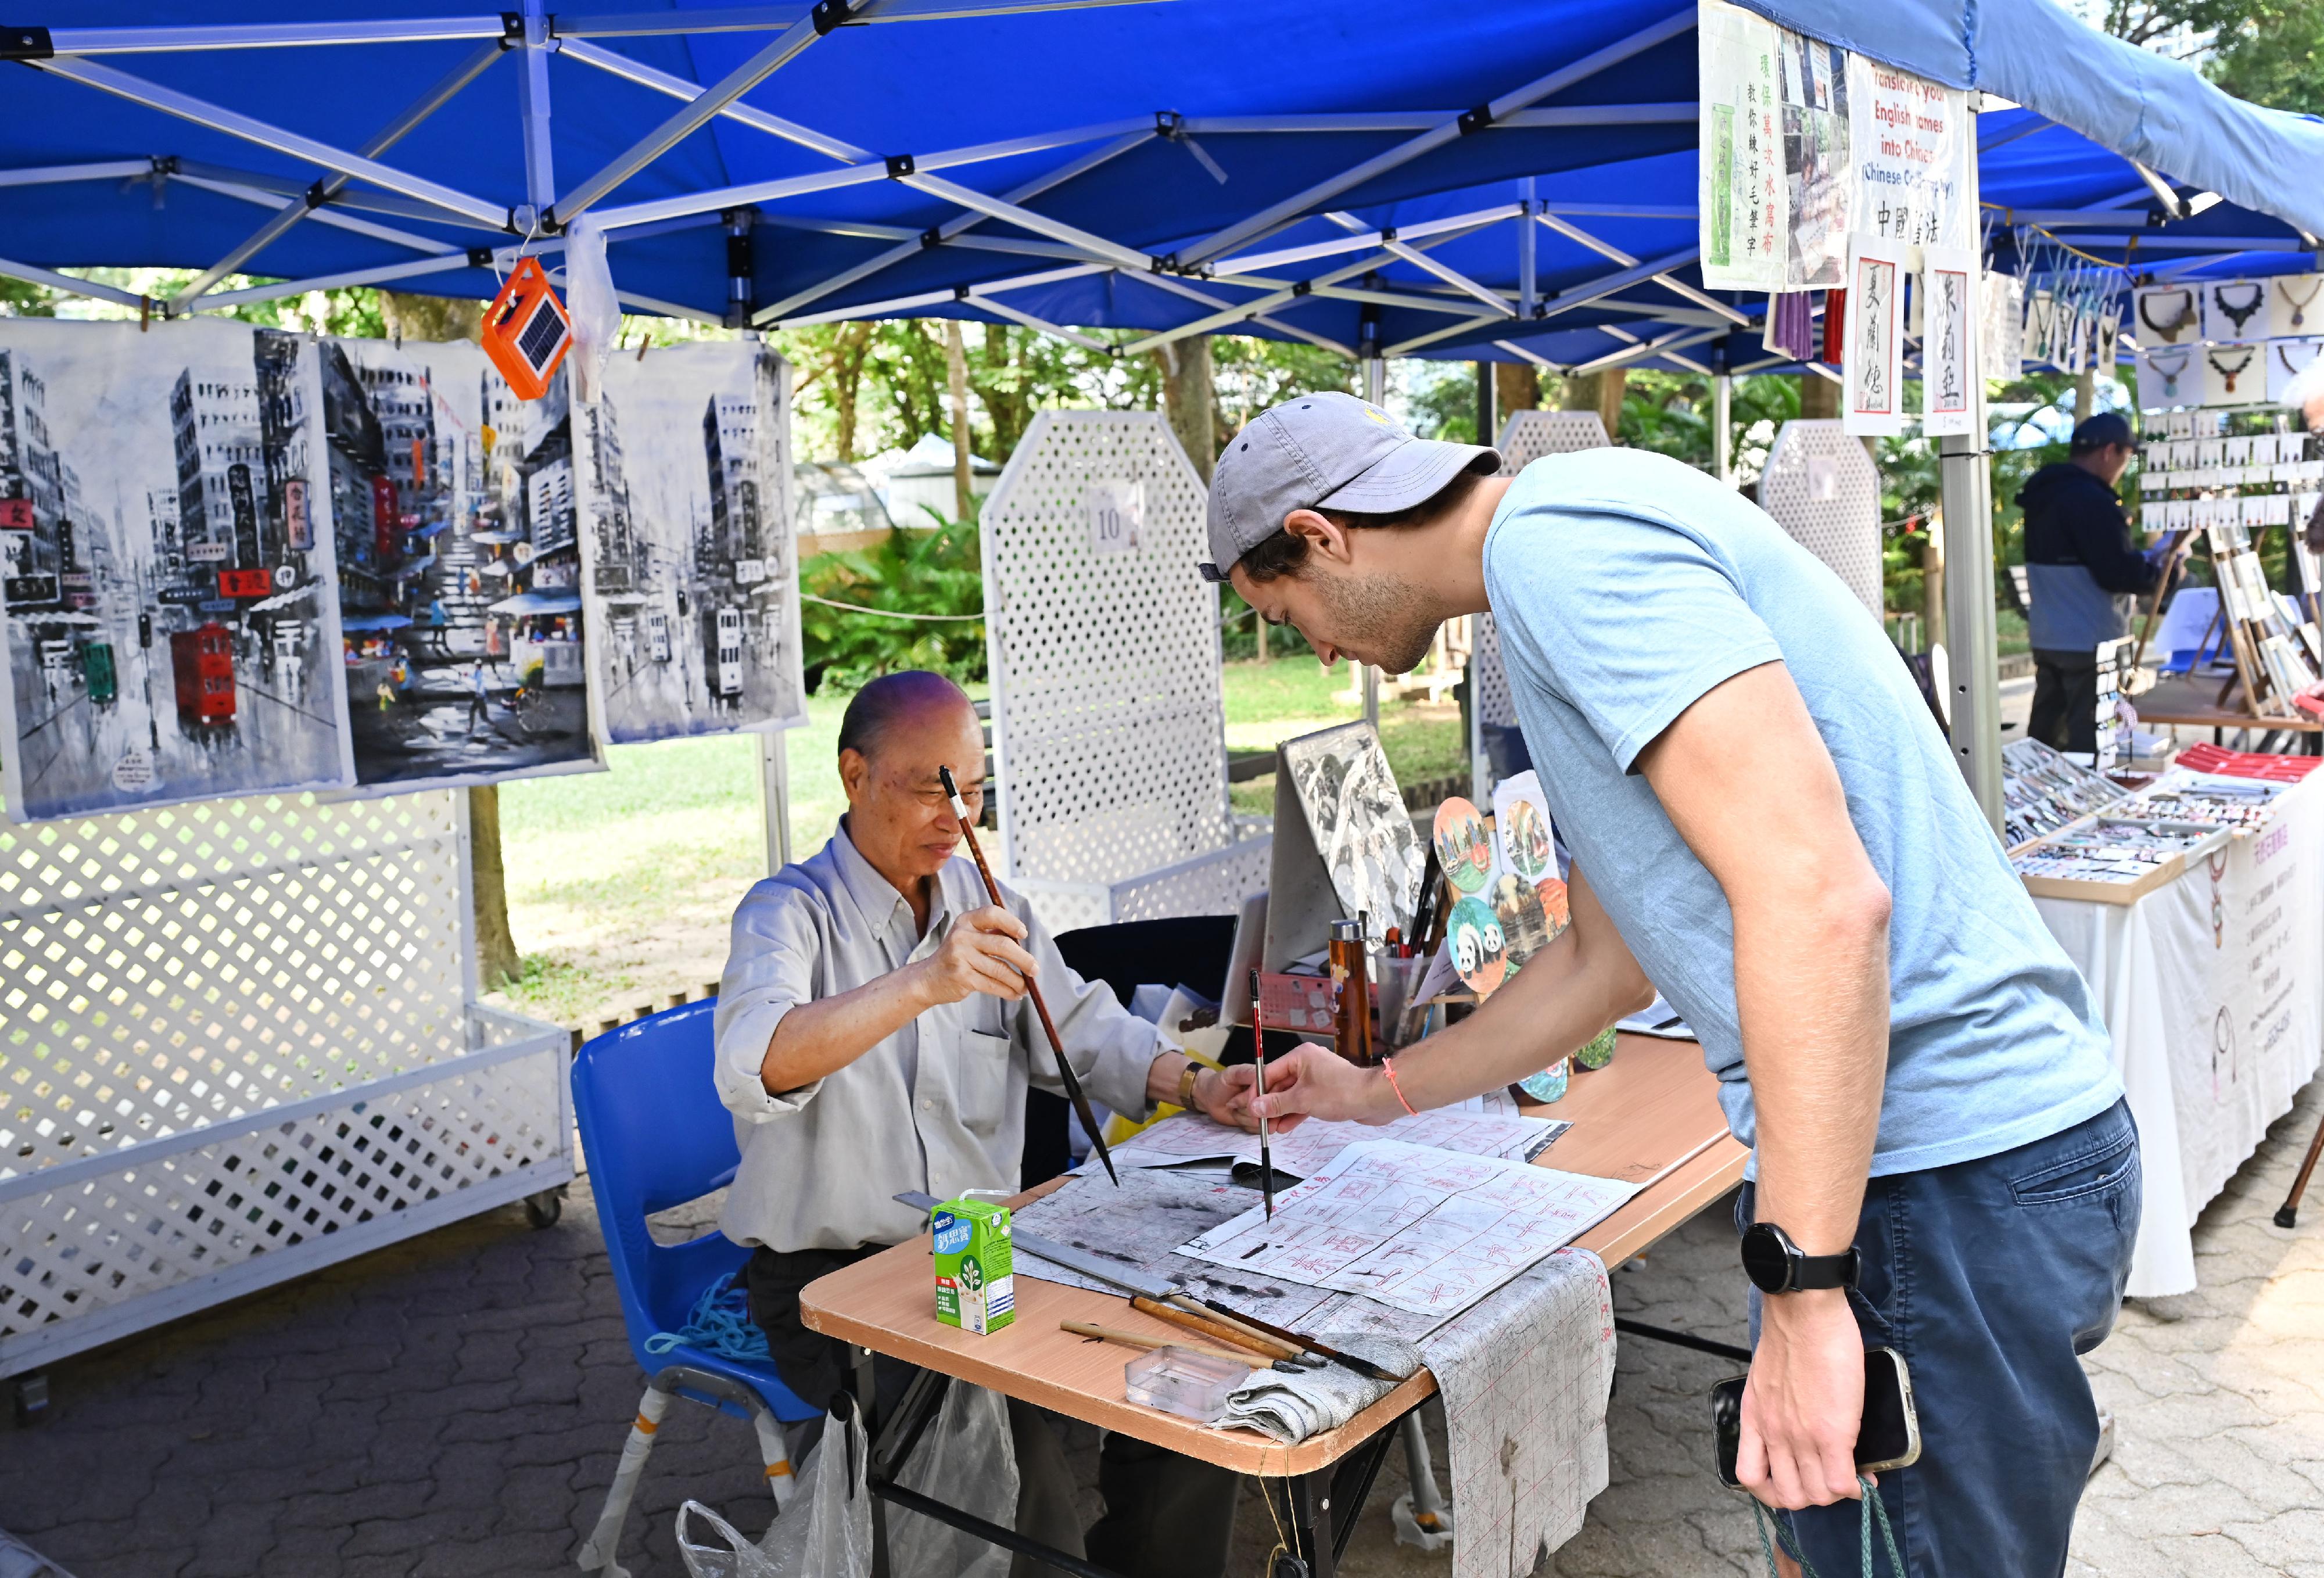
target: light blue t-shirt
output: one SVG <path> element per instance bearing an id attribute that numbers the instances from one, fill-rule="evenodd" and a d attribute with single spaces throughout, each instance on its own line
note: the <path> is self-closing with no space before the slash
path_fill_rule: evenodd
<path id="1" fill-rule="evenodd" d="M 1877 623 L 1837 577 L 1742 496 L 1673 458 L 1621 448 L 1545 457 L 1515 478 L 1491 523 L 1484 552 L 1486 583 L 1517 716 L 1554 820 L 1592 889 L 1647 974 L 1699 1035 L 1734 1134 L 1755 1143 L 1754 1112 L 1735 999 L 1732 916 L 1723 891 L 1675 830 L 1634 760 L 1693 702 L 1732 675 L 1783 660 L 1838 768 L 1855 828 L 1892 899 L 1890 1050 L 1872 1174 L 1910 1172 L 1988 1156 L 2057 1133 L 2110 1107 L 2123 1094 L 2088 985 L 2043 925 L 1967 788 L 1914 683 Z"/>

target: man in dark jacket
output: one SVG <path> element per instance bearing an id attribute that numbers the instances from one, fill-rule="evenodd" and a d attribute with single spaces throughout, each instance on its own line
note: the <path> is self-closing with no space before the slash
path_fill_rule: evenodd
<path id="1" fill-rule="evenodd" d="M 2024 549 L 2028 576 L 2030 635 L 2037 678 L 2027 735 L 2069 752 L 2089 752 L 2096 749 L 2096 648 L 2127 634 L 2134 595 L 2153 591 L 2162 569 L 2133 546 L 2128 521 L 2115 489 L 2136 448 L 2135 438 L 2123 416 L 2106 412 L 2088 419 L 2073 429 L 2068 460 L 2042 467 L 2015 497 L 2024 512 Z"/>

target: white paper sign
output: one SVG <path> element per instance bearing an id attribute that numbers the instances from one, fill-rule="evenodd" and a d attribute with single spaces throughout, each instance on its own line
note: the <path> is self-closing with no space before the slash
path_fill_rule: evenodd
<path id="1" fill-rule="evenodd" d="M 2282 404 L 2292 380 L 2314 362 L 2323 343 L 2311 339 L 2279 339 L 2269 342 L 2267 348 L 2267 398 L 2271 403 Z"/>
<path id="2" fill-rule="evenodd" d="M 1706 286 L 1718 289 L 1782 291 L 1785 287 L 1785 255 L 1788 233 L 1788 189 L 1783 161 L 1783 127 L 1777 93 L 1776 60 L 1780 31 L 1763 18 L 1718 0 L 1704 0 L 1698 22 L 1701 128 L 1699 202 L 1702 271 Z"/>
<path id="3" fill-rule="evenodd" d="M 1090 481 L 1084 494 L 1093 552 L 1104 555 L 1135 552 L 1139 548 L 1145 506 L 1145 493 L 1143 480 L 1108 478 Z"/>
<path id="4" fill-rule="evenodd" d="M 2022 370 L 2024 293 L 2021 278 L 1988 270 L 1984 276 L 1978 365 L 1987 377 L 2015 378 Z"/>
<path id="5" fill-rule="evenodd" d="M 1920 284 L 1923 326 L 1923 432 L 1931 437 L 1969 434 L 1976 429 L 1978 373 L 1976 360 L 1978 325 L 1971 316 L 1971 287 L 1978 279 L 1978 258 L 1967 250 L 1929 244 L 1923 248 L 1923 269 Z"/>
<path id="6" fill-rule="evenodd" d="M 1859 55 L 1848 57 L 1847 106 L 1853 171 L 1853 227 L 1860 232 L 1914 245 L 1938 245 L 1967 250 L 1974 244 L 1975 230 L 1967 203 L 1969 145 L 1966 94 Z"/>
<path id="7" fill-rule="evenodd" d="M 2263 343 L 2248 344 L 2223 344 L 2201 347 L 2199 353 L 2203 365 L 2201 403 L 2207 406 L 2235 406 L 2256 404 L 2264 399 L 2266 388 L 2266 368 L 2260 359 L 2268 347 Z"/>
<path id="8" fill-rule="evenodd" d="M 2319 293 L 2324 293 L 2324 273 L 2278 275 L 2270 281 L 2268 333 L 2275 337 L 2296 337 L 2324 334 L 2324 300 L 2319 300 Z"/>
<path id="9" fill-rule="evenodd" d="M 2143 288 L 2133 291 L 2134 336 L 2140 347 L 2190 343 L 2200 338 L 2200 313 L 2195 287 L 2170 285 Z"/>
<path id="10" fill-rule="evenodd" d="M 2201 373 L 2199 346 L 2157 346 L 2140 351 L 2137 365 L 2138 392 L 2141 409 L 2150 411 L 2198 404 L 2201 397 Z"/>
<path id="11" fill-rule="evenodd" d="M 2216 342 L 2237 342 L 2257 339 L 2266 332 L 2269 281 L 2264 279 L 2206 281 L 2197 287 L 2200 291 L 2200 318 L 2203 338 Z"/>
<path id="12" fill-rule="evenodd" d="M 1852 435 L 1890 436 L 1903 430 L 1901 300 L 1906 271 L 1905 250 L 1903 243 L 1858 234 L 1849 237 L 1848 295 L 1845 305 L 1843 373 L 1846 397 L 1842 411 L 1844 430 Z"/>

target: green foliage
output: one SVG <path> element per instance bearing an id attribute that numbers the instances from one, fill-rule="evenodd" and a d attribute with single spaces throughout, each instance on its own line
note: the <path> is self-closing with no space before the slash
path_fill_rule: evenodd
<path id="1" fill-rule="evenodd" d="M 55 294 L 41 287 L 6 277 L 0 277 L 0 316 L 17 317 L 53 317 Z"/>
<path id="2" fill-rule="evenodd" d="M 2108 0 L 2100 24 L 2116 36 L 2181 58 L 2198 58 L 2206 74 L 2227 92 L 2255 104 L 2301 114 L 2324 114 L 2324 0 Z"/>
<path id="3" fill-rule="evenodd" d="M 983 603 L 977 523 L 969 520 L 943 522 L 936 531 L 894 531 L 874 549 L 821 555 L 801 565 L 802 590 L 811 595 L 899 613 L 945 615 L 982 614 Z M 895 620 L 810 601 L 802 603 L 803 660 L 808 689 L 852 689 L 881 674 L 908 668 L 935 670 L 966 683 L 985 675 L 984 624 L 982 619 Z"/>

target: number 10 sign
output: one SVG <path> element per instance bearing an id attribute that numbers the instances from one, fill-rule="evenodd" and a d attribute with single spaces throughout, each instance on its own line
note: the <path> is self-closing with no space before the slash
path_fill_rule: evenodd
<path id="1" fill-rule="evenodd" d="M 1093 552 L 1101 555 L 1137 552 L 1140 545 L 1145 503 L 1145 489 L 1143 480 L 1108 478 L 1093 480 L 1086 484 L 1085 500 Z"/>

